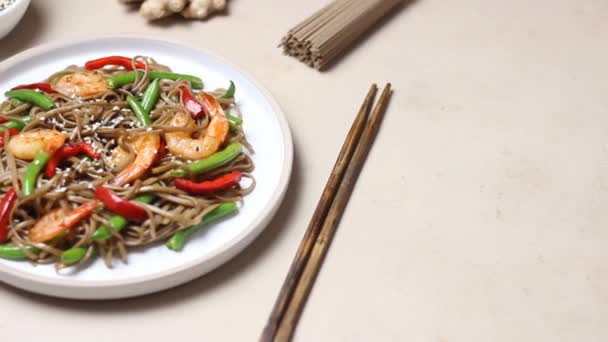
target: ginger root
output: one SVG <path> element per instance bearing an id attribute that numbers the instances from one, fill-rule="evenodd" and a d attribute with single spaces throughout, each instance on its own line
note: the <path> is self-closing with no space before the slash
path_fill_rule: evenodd
<path id="1" fill-rule="evenodd" d="M 190 5 L 181 12 L 182 15 L 187 18 L 202 19 L 206 18 L 212 13 L 218 11 L 224 10 L 226 5 L 226 0 L 191 0 Z"/>
<path id="2" fill-rule="evenodd" d="M 191 19 L 204 19 L 211 15 L 212 13 L 224 10 L 226 6 L 226 0 L 118 0 L 124 3 L 142 2 L 139 12 L 142 16 L 148 20 L 156 20 L 175 14 L 181 14 L 183 17 Z"/>

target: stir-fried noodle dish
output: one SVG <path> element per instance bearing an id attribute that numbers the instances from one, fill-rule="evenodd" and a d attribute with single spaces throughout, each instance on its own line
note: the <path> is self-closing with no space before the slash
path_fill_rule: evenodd
<path id="1" fill-rule="evenodd" d="M 180 74 L 146 56 L 125 57 L 109 56 L 86 62 L 83 66 L 70 66 L 37 83 L 9 86 L 5 100 L 0 106 L 0 257 L 13 260 L 27 260 L 36 264 L 54 264 L 57 269 L 84 264 L 92 258 L 102 258 L 109 268 L 118 259 L 127 262 L 129 249 L 161 241 L 171 250 L 179 251 L 192 234 L 209 224 L 235 214 L 242 198 L 254 189 L 255 182 L 251 175 L 254 165 L 246 152 L 253 152 L 242 130 L 242 118 L 235 101 L 235 84 L 226 82 L 227 88 L 205 91 L 201 78 L 194 75 Z"/>

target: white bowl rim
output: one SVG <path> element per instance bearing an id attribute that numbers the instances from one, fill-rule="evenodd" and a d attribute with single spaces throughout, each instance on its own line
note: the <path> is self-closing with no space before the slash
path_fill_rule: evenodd
<path id="1" fill-rule="evenodd" d="M 268 203 L 252 222 L 234 238 L 220 247 L 207 254 L 173 268 L 146 275 L 120 280 L 80 280 L 67 277 L 65 279 L 36 275 L 0 264 L 0 273 L 6 273 L 14 279 L 31 282 L 56 288 L 91 290 L 98 288 L 122 288 L 157 280 L 165 279 L 203 264 L 217 263 L 204 272 L 200 276 L 218 267 L 238 254 L 255 239 L 270 222 L 276 212 L 281 205 L 291 177 L 293 162 L 293 143 L 291 131 L 283 111 L 270 92 L 253 77 L 243 69 L 206 49 L 194 47 L 185 42 L 173 39 L 170 41 L 143 34 L 133 34 L 117 35 L 99 35 L 87 38 L 71 40 L 61 40 L 40 45 L 23 51 L 11 57 L 0 63 L 0 73 L 20 62 L 52 50 L 62 48 L 99 41 L 110 40 L 145 40 L 155 43 L 169 44 L 192 50 L 197 50 L 215 59 L 239 72 L 261 92 L 272 108 L 278 120 L 284 139 L 283 171 L 280 177 L 277 189 L 272 195 Z M 54 295 L 60 297 L 90 299 L 92 296 L 84 296 Z M 132 297 L 132 295 L 117 295 L 110 298 Z M 148 291 L 142 291 L 142 294 L 158 291 L 168 287 Z M 52 294 L 48 291 L 33 291 L 35 292 Z"/>
<path id="2" fill-rule="evenodd" d="M 20 3 L 25 3 L 26 5 L 32 1 L 30 0 L 15 0 L 14 2 L 7 7 L 2 11 L 0 11 L 0 17 L 2 17 L 10 15 L 19 8 Z"/>

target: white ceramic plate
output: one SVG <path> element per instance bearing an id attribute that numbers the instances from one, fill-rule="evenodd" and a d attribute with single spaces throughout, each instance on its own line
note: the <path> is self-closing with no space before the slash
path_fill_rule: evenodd
<path id="1" fill-rule="evenodd" d="M 58 274 L 52 266 L 34 266 L 27 262 L 0 260 L 0 281 L 29 291 L 52 296 L 80 299 L 100 299 L 121 298 L 141 295 L 169 288 L 184 283 L 200 276 L 219 266 L 244 249 L 267 225 L 282 201 L 290 176 L 292 164 L 292 142 L 289 128 L 281 109 L 266 90 L 236 67 L 205 51 L 173 43 L 145 38 L 123 37 L 109 37 L 38 47 L 19 54 L 0 64 L 0 90 L 4 91 L 15 85 L 40 81 L 52 73 L 72 64 L 82 65 L 85 61 L 107 55 L 144 55 L 154 57 L 158 62 L 170 66 L 174 71 L 202 76 L 206 90 L 227 86 L 230 79 L 237 85 L 236 97 L 243 115 L 245 132 L 256 153 L 252 155 L 256 167 L 253 173 L 257 181 L 256 189 L 244 199 L 238 215 L 210 227 L 205 231 L 192 237 L 182 252 L 177 253 L 169 250 L 160 244 L 130 252 L 127 266 L 116 260 L 114 269 L 108 269 L 100 259 L 74 273 L 67 270 Z"/>

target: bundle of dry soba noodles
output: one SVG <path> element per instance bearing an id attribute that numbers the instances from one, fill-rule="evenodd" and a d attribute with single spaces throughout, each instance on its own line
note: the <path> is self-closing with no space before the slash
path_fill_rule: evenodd
<path id="1" fill-rule="evenodd" d="M 300 23 L 289 31 L 280 44 L 283 48 L 284 53 L 297 58 L 308 65 L 317 69 L 322 69 L 328 65 L 344 52 L 354 42 L 374 24 L 398 5 L 404 3 L 404 0 L 335 0 Z"/>
<path id="2" fill-rule="evenodd" d="M 255 167 L 245 150 L 251 150 L 242 130 L 242 120 L 234 99 L 235 88 L 232 82 L 228 88 L 205 92 L 200 77 L 175 73 L 151 58 L 111 56 L 87 62 L 84 66 L 70 66 L 37 83 L 18 86 L 6 93 L 8 99 L 0 104 L 0 146 L 0 234 L 0 257 L 18 260 L 26 259 L 39 264 L 54 263 L 57 268 L 81 264 L 99 254 L 110 267 L 116 254 L 125 262 L 129 249 L 165 239 L 170 249 L 180 250 L 189 236 L 203 225 L 228 216 L 237 210 L 237 204 L 255 185 L 250 173 Z"/>

